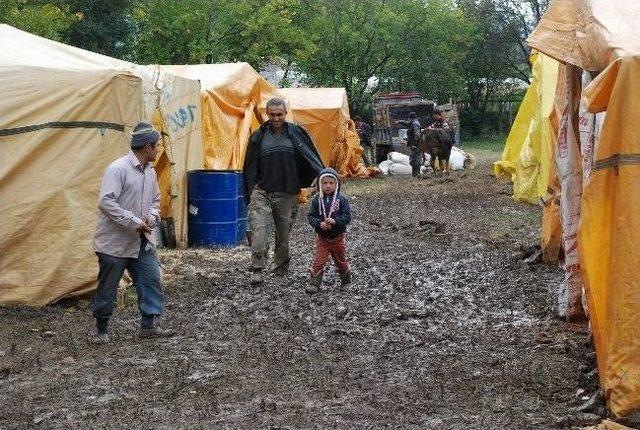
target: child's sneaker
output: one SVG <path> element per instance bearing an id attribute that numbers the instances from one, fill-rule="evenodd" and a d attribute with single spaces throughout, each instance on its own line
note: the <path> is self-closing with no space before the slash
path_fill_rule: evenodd
<path id="1" fill-rule="evenodd" d="M 314 294 L 319 292 L 323 277 L 323 272 L 320 272 L 319 274 L 315 276 L 311 275 L 309 283 L 305 288 L 305 291 L 309 294 Z"/>
<path id="2" fill-rule="evenodd" d="M 310 284 L 308 284 L 305 288 L 305 292 L 309 294 L 315 294 L 319 292 L 320 291 L 320 287 L 316 285 Z"/>

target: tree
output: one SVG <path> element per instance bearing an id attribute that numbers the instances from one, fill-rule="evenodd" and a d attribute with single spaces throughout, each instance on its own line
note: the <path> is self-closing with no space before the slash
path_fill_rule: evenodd
<path id="1" fill-rule="evenodd" d="M 132 44 L 132 24 L 130 14 L 131 0 L 67 0 L 68 6 L 80 19 L 76 21 L 69 27 L 66 37 L 69 43 L 75 46 L 95 52 L 122 59 L 128 59 Z"/>
<path id="2" fill-rule="evenodd" d="M 263 0 L 254 2 L 250 5 L 244 5 L 251 11 L 240 11 L 237 15 L 238 21 L 246 21 L 240 32 L 233 35 L 229 38 L 228 56 L 236 59 L 241 58 L 259 69 L 265 62 L 282 60 L 290 66 L 295 58 L 305 58 L 313 47 L 311 39 L 303 26 L 304 22 L 302 13 L 307 6 L 307 0 Z"/>
<path id="3" fill-rule="evenodd" d="M 369 80 L 382 73 L 394 53 L 396 43 L 407 31 L 405 24 L 407 15 L 405 10 L 418 2 L 413 0 L 398 0 L 391 2 L 384 0 L 309 0 L 299 17 L 301 26 L 312 42 L 305 51 L 295 51 L 295 56 L 288 59 L 303 76 L 308 84 L 314 86 L 343 86 L 347 91 L 353 112 L 361 113 L 369 103 L 371 94 L 376 92 L 378 88 L 373 88 L 370 94 L 367 91 Z"/>
<path id="4" fill-rule="evenodd" d="M 23 1 L 13 0 L 3 0 L 0 3 L 0 23 L 5 23 L 25 31 L 47 38 L 59 41 L 65 41 L 65 34 L 70 26 L 81 18 L 79 15 L 71 13 L 69 6 L 62 1 L 51 2 L 33 1 L 28 3 Z"/>
<path id="5" fill-rule="evenodd" d="M 450 98 L 457 99 L 464 96 L 465 84 L 461 71 L 469 44 L 471 27 L 465 20 L 464 16 L 451 0 L 432 0 L 425 3 L 413 4 L 414 10 L 409 13 L 408 34 L 400 38 L 397 45 L 397 51 L 391 59 L 382 79 L 384 89 L 390 91 L 418 91 L 427 98 L 443 102 Z"/>
<path id="6" fill-rule="evenodd" d="M 480 134 L 487 123 L 487 112 L 490 100 L 494 98 L 500 99 L 509 98 L 510 94 L 517 90 L 517 80 L 527 81 L 529 74 L 526 63 L 521 63 L 519 53 L 520 47 L 513 37 L 513 28 L 512 21 L 504 18 L 501 11 L 498 7 L 498 0 L 459 0 L 459 6 L 465 16 L 465 20 L 471 25 L 469 45 L 464 62 L 461 69 L 465 80 L 469 107 L 465 112 L 464 119 L 466 124 L 474 135 Z"/>
<path id="7" fill-rule="evenodd" d="M 134 5 L 132 14 L 135 32 L 134 60 L 139 63 L 176 64 L 200 63 L 207 52 L 207 34 L 210 30 L 208 22 L 212 13 L 213 2 L 206 0 L 185 0 L 181 1 L 165 0 L 139 0 Z"/>
<path id="8" fill-rule="evenodd" d="M 309 86 L 344 87 L 348 94 L 352 113 L 366 116 L 372 99 L 378 91 L 420 91 L 425 97 L 444 103 L 450 98 L 469 102 L 468 114 L 474 133 L 479 133 L 486 120 L 490 99 L 510 97 L 519 81 L 528 82 L 530 74 L 526 38 L 540 18 L 549 0 L 244 0 L 240 1 L 210 0 L 3 0 L 0 4 L 0 20 L 37 34 L 97 52 L 143 64 L 189 64 L 246 61 L 258 70 L 268 63 L 276 63 L 285 69 L 283 84 L 290 82 L 289 72 L 297 72 Z"/>
<path id="9" fill-rule="evenodd" d="M 525 43 L 527 38 L 541 19 L 544 11 L 548 6 L 550 0 L 495 0 L 495 5 L 497 16 L 500 20 L 504 28 L 504 35 L 517 49 L 507 51 L 506 53 L 509 66 L 515 73 L 517 77 L 527 83 L 530 83 L 530 73 L 531 65 L 528 60 L 531 53 L 529 46 Z"/>
<path id="10" fill-rule="evenodd" d="M 178 2 L 171 0 L 139 0 L 134 8 L 134 16 L 137 33 L 136 59 L 141 62 L 153 62 L 171 64 L 231 62 L 236 61 L 247 61 L 257 69 L 272 58 L 291 57 L 299 50 L 304 50 L 308 40 L 295 22 L 295 18 L 301 6 L 300 0 L 247 0 L 240 2 L 229 2 L 217 0 L 185 0 Z"/>

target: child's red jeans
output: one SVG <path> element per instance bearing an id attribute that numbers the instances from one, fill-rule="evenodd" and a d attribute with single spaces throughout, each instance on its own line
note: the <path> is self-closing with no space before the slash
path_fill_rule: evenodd
<path id="1" fill-rule="evenodd" d="M 341 274 L 350 272 L 350 268 L 346 258 L 345 241 L 345 235 L 342 234 L 334 238 L 326 238 L 317 234 L 315 252 L 311 272 L 311 276 L 317 276 L 323 272 L 325 266 L 331 255 L 338 269 Z"/>

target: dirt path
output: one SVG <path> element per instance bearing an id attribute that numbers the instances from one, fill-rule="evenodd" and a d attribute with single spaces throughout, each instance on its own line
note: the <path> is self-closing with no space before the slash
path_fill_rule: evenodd
<path id="1" fill-rule="evenodd" d="M 180 335 L 170 340 L 152 341 L 136 339 L 137 308 L 132 304 L 118 311 L 113 323 L 113 344 L 100 348 L 85 343 L 92 324 L 86 301 L 39 310 L 0 309 L 0 428 L 250 429 L 260 428 L 457 429 L 569 428 L 586 420 L 571 410 L 581 401 L 578 388 L 588 395 L 596 389 L 595 381 L 583 376 L 593 365 L 583 326 L 570 326 L 553 317 L 551 287 L 562 280 L 560 269 L 523 262 L 523 250 L 538 242 L 540 208 L 512 203 L 509 185 L 488 176 L 491 157 L 484 156 L 475 170 L 454 174 L 450 179 L 350 181 L 346 186 L 356 216 L 347 241 L 355 276 L 354 286 L 345 292 L 335 287 L 338 278 L 332 269 L 320 294 L 311 297 L 303 292 L 314 238 L 302 216 L 293 232 L 294 272 L 285 279 L 270 278 L 260 290 L 247 287 L 248 249 L 162 251 L 168 301 L 165 325 L 177 329 Z"/>

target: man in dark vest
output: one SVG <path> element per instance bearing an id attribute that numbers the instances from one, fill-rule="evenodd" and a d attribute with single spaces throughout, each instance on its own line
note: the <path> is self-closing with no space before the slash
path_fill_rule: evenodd
<path id="1" fill-rule="evenodd" d="M 407 134 L 407 145 L 410 150 L 410 162 L 412 169 L 412 176 L 417 177 L 420 172 L 420 159 L 418 149 L 418 145 L 421 132 L 421 127 L 415 112 L 410 112 L 408 116 L 409 120 L 403 120 L 395 121 L 400 125 L 408 127 Z"/>
<path id="2" fill-rule="evenodd" d="M 271 218 L 275 227 L 275 248 L 273 266 L 274 273 L 279 276 L 284 276 L 288 273 L 290 258 L 289 245 L 292 217 L 297 208 L 300 189 L 310 187 L 313 181 L 324 167 L 313 141 L 305 129 L 298 125 L 285 120 L 287 112 L 285 101 L 281 98 L 271 98 L 266 105 L 266 111 L 269 118 L 249 139 L 244 165 L 244 192 L 249 211 L 249 220 L 251 231 L 251 284 L 256 285 L 263 283 L 263 272 L 267 265 L 269 242 L 268 234 Z"/>

